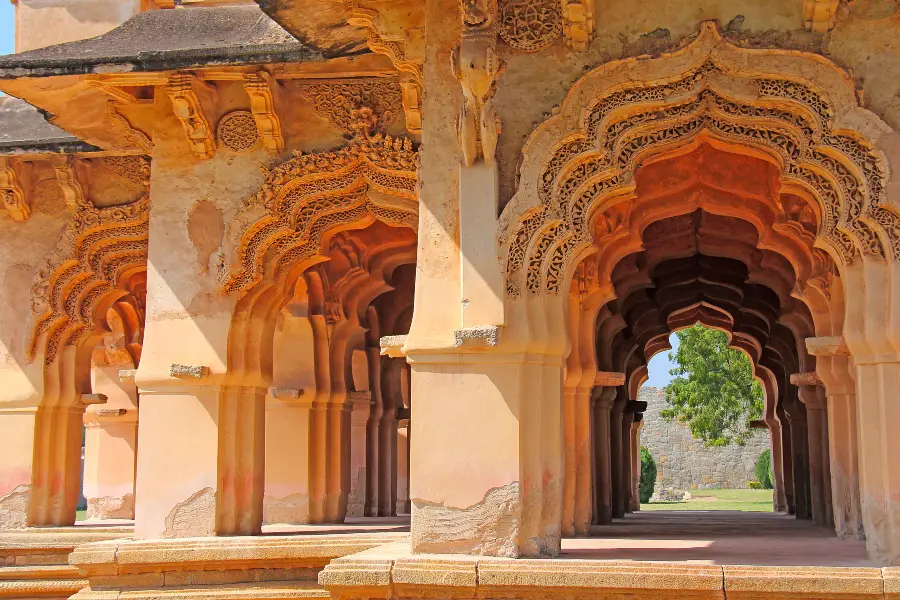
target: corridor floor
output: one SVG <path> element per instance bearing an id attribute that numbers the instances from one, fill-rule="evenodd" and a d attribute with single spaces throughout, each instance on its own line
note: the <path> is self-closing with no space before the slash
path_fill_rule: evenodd
<path id="1" fill-rule="evenodd" d="M 653 511 L 630 514 L 610 525 L 592 527 L 592 537 L 564 539 L 562 543 L 563 558 L 682 562 L 723 565 L 838 566 L 877 566 L 866 558 L 865 541 L 836 539 L 831 529 L 785 514 L 732 511 Z"/>

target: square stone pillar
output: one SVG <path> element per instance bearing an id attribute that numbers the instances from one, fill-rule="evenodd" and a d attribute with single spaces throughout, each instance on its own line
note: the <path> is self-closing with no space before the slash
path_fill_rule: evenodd
<path id="1" fill-rule="evenodd" d="M 350 490 L 348 499 L 347 516 L 365 516 L 367 485 L 367 443 L 368 423 L 373 403 L 371 391 L 351 391 L 349 398 L 352 406 L 351 410 L 350 455 Z"/>
<path id="2" fill-rule="evenodd" d="M 264 510 L 264 523 L 308 524 L 310 515 L 310 492 L 309 479 L 310 467 L 308 455 L 311 444 L 312 400 L 315 395 L 285 388 L 273 388 L 267 398 L 266 413 L 266 450 Z"/>
<path id="3" fill-rule="evenodd" d="M 398 454 L 397 477 L 397 504 L 396 511 L 397 515 L 410 513 L 410 489 L 409 482 L 410 452 L 411 450 L 409 432 L 409 419 L 403 419 L 398 422 L 398 442 L 397 446 Z"/>
<path id="4" fill-rule="evenodd" d="M 640 438 L 641 431 L 644 425 L 643 418 L 643 413 L 639 412 L 634 415 L 634 421 L 632 425 L 631 436 L 632 478 L 632 486 L 630 511 L 635 512 L 640 511 L 640 484 L 642 469 L 640 448 L 641 448 Z"/>
<path id="5" fill-rule="evenodd" d="M 2 407 L 0 411 L 0 454 L 4 457 L 0 461 L 0 529 L 14 529 L 26 527 L 32 473 L 32 468 L 36 414 L 37 408 L 10 408 Z"/>
<path id="6" fill-rule="evenodd" d="M 409 355 L 412 372 L 411 436 L 426 443 L 418 444 L 411 457 L 412 551 L 418 553 L 456 553 L 514 557 L 527 556 L 551 556 L 559 554 L 563 466 L 561 406 L 562 362 L 526 362 L 521 355 L 458 353 Z"/>

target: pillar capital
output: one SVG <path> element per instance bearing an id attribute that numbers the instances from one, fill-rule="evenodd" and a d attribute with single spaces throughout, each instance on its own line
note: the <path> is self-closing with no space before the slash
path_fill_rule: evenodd
<path id="1" fill-rule="evenodd" d="M 805 339 L 807 351 L 810 355 L 817 356 L 849 356 L 850 352 L 843 337 L 844 336 L 827 336 L 823 337 L 811 337 Z"/>

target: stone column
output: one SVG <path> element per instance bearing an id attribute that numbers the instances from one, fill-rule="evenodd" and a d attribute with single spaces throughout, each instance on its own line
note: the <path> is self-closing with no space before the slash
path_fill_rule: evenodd
<path id="1" fill-rule="evenodd" d="M 827 438 L 827 418 L 824 399 L 817 393 L 816 389 L 820 383 L 815 373 L 799 373 L 791 375 L 791 384 L 798 386 L 798 396 L 805 406 L 807 418 L 807 435 L 809 464 L 810 502 L 813 522 L 820 525 L 826 525 L 829 521 L 827 509 L 826 494 L 826 487 L 830 487 L 830 483 L 825 480 L 825 465 L 828 459 L 823 453 L 824 448 L 823 439 Z"/>
<path id="2" fill-rule="evenodd" d="M 347 507 L 347 516 L 364 516 L 365 512 L 367 481 L 367 428 L 372 406 L 371 391 L 354 391 L 349 394 L 351 405 L 351 424 L 350 443 L 351 447 L 350 466 L 350 490 Z"/>
<path id="3" fill-rule="evenodd" d="M 410 510 L 409 481 L 410 442 L 409 435 L 409 419 L 403 419 L 398 422 L 398 442 L 397 446 L 398 450 L 397 502 L 396 511 L 397 514 L 409 514 Z"/>
<path id="4" fill-rule="evenodd" d="M 841 337 L 806 338 L 807 351 L 817 357 L 816 372 L 824 384 L 827 397 L 828 430 L 833 516 L 837 536 L 842 539 L 865 539 L 859 503 L 859 486 L 856 395 L 853 377 L 855 371 L 849 357 L 849 350 Z"/>
<path id="5" fill-rule="evenodd" d="M 382 360 L 379 347 L 368 347 L 365 349 L 367 360 L 369 381 L 368 388 L 372 393 L 372 404 L 369 417 L 367 436 L 367 442 L 368 446 L 366 455 L 367 465 L 367 489 L 364 512 L 365 516 L 375 517 L 379 515 L 381 484 L 382 479 L 380 473 L 383 462 L 381 456 L 381 430 L 384 407 L 382 391 Z"/>
<path id="6" fill-rule="evenodd" d="M 4 458 L 0 463 L 0 529 L 16 529 L 26 527 L 29 499 L 32 482 L 32 463 L 34 452 L 34 439 L 37 408 L 1 406 L 0 411 L 0 449 Z"/>
<path id="7" fill-rule="evenodd" d="M 631 405 L 635 402 L 629 402 L 624 411 L 622 416 L 621 461 L 622 465 L 621 472 L 621 488 L 623 507 L 624 512 L 628 513 L 632 512 L 633 473 L 633 464 L 632 453 L 633 447 L 632 432 L 635 412 Z"/>
<path id="8" fill-rule="evenodd" d="M 120 366 L 114 364 L 110 366 L 95 366 L 92 372 L 92 389 L 107 396 L 106 404 L 89 407 L 84 414 L 85 436 L 85 450 L 83 484 L 83 493 L 87 500 L 87 519 L 134 519 L 135 472 L 138 426 L 138 407 L 133 369 L 120 370 Z"/>
<path id="9" fill-rule="evenodd" d="M 397 463 L 398 459 L 397 444 L 397 409 L 403 406 L 402 393 L 402 372 L 406 363 L 401 359 L 383 359 L 381 364 L 382 372 L 381 384 L 384 409 L 381 416 L 379 448 L 380 465 L 379 470 L 379 495 L 378 516 L 391 516 L 395 514 L 397 494 Z"/>
<path id="10" fill-rule="evenodd" d="M 630 464 L 626 465 L 624 461 L 623 440 L 623 415 L 628 402 L 626 390 L 620 386 L 617 390 L 617 395 L 613 403 L 610 415 L 611 472 L 612 504 L 612 518 L 623 518 L 625 514 L 626 498 L 624 473 L 626 466 L 630 469 Z"/>
<path id="11" fill-rule="evenodd" d="M 634 421 L 632 425 L 631 439 L 632 475 L 631 512 L 635 512 L 640 510 L 640 494 L 639 490 L 641 477 L 641 455 L 640 450 L 641 446 L 640 439 L 640 434 L 644 425 L 642 412 L 639 412 L 634 415 Z"/>
<path id="12" fill-rule="evenodd" d="M 797 518 L 806 519 L 812 518 L 811 509 L 809 463 L 809 449 L 807 429 L 807 416 L 805 407 L 797 398 L 797 388 L 790 385 L 786 391 L 786 403 L 785 410 L 790 426 L 790 434 L 792 478 L 796 514 Z"/>
<path id="13" fill-rule="evenodd" d="M 593 404 L 595 472 L 595 487 L 594 492 L 597 511 L 597 523 L 601 525 L 611 524 L 612 520 L 611 440 L 610 427 L 611 411 L 616 395 L 616 387 L 598 387 L 593 390 L 592 396 Z M 625 374 L 621 374 L 623 383 Z"/>
<path id="14" fill-rule="evenodd" d="M 780 404 L 776 411 L 776 415 L 780 424 L 780 432 L 782 456 L 782 472 L 783 486 L 787 513 L 796 515 L 796 501 L 794 491 L 793 456 L 791 429 L 790 422 L 786 412 Z"/>

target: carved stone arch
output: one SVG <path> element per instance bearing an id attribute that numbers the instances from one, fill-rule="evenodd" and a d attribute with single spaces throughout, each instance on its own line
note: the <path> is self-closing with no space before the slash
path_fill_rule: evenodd
<path id="1" fill-rule="evenodd" d="M 712 23 L 704 23 L 697 38 L 681 50 L 653 59 L 629 59 L 606 64 L 585 75 L 572 89 L 557 114 L 540 125 L 526 142 L 518 191 L 501 216 L 499 235 L 506 262 L 507 294 L 512 300 L 524 293 L 557 295 L 561 277 L 592 244 L 590 229 L 597 214 L 634 195 L 634 175 L 639 166 L 656 155 L 676 152 L 685 145 L 718 142 L 737 145 L 779 164 L 783 184 L 804 189 L 816 200 L 819 217 L 816 245 L 828 251 L 842 267 L 861 255 L 900 259 L 899 215 L 887 204 L 884 191 L 889 170 L 885 157 L 874 144 L 891 129 L 873 114 L 859 107 L 850 75 L 822 57 L 794 51 L 742 49 L 724 40 Z"/>

